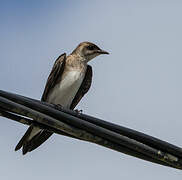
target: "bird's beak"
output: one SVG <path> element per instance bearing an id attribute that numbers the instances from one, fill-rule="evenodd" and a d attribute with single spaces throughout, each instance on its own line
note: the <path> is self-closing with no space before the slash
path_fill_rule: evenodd
<path id="1" fill-rule="evenodd" d="M 102 50 L 98 50 L 97 53 L 102 54 L 109 54 L 109 52 Z"/>

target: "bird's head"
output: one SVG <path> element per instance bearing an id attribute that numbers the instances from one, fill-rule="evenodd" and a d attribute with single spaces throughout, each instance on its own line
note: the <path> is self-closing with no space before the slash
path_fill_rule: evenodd
<path id="1" fill-rule="evenodd" d="M 109 54 L 108 52 L 101 49 L 96 45 L 90 42 L 84 42 L 80 43 L 72 53 L 72 54 L 74 53 L 82 57 L 84 61 L 88 62 L 89 61 L 99 55 L 104 54 Z"/>

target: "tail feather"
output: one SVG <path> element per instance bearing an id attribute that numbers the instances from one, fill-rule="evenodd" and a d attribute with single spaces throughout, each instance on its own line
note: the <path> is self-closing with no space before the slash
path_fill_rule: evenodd
<path id="1" fill-rule="evenodd" d="M 23 144 L 22 153 L 24 156 L 28 151 L 29 153 L 29 146 L 28 142 L 26 142 Z"/>
<path id="2" fill-rule="evenodd" d="M 33 139 L 37 139 L 35 138 L 37 137 L 41 134 L 42 130 L 37 127 L 36 127 L 32 125 L 31 125 L 26 132 L 19 142 L 15 148 L 15 151 L 19 150 L 22 146 L 23 147 L 22 150 L 23 155 L 30 151 L 31 151 L 33 143 Z"/>
<path id="3" fill-rule="evenodd" d="M 24 156 L 26 153 L 31 151 L 37 148 L 38 147 L 48 139 L 53 133 L 45 130 L 42 130 L 35 126 L 31 125 L 28 129 L 24 135 L 18 143 L 16 147 L 15 146 L 15 151 L 20 150 L 18 149 L 22 148 L 22 152 Z"/>
<path id="4" fill-rule="evenodd" d="M 32 124 L 28 129 L 24 135 L 20 140 L 15 148 L 15 151 L 19 150 L 24 144 L 30 135 L 32 131 L 33 127 Z"/>
<path id="5" fill-rule="evenodd" d="M 38 147 L 48 139 L 53 133 L 45 130 L 42 131 L 29 141 L 29 146 L 28 149 L 29 147 L 29 152 L 32 151 Z"/>

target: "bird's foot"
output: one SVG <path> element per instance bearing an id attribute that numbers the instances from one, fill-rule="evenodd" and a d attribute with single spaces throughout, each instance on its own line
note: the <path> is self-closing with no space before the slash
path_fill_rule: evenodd
<path id="1" fill-rule="evenodd" d="M 63 107 L 61 104 L 54 104 L 54 108 L 57 110 L 62 111 Z"/>
<path id="2" fill-rule="evenodd" d="M 74 111 L 78 114 L 82 114 L 83 112 L 83 110 L 81 110 L 75 109 Z"/>

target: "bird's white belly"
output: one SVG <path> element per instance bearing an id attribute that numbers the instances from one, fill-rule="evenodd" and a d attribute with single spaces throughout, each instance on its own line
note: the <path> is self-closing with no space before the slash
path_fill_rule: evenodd
<path id="1" fill-rule="evenodd" d="M 65 107 L 69 108 L 71 105 L 72 101 L 74 98 L 78 90 L 79 89 L 84 78 L 85 73 L 77 71 L 71 71 L 69 72 L 68 72 L 64 78 L 65 79 L 62 79 L 60 83 L 55 86 L 48 97 L 48 102 L 54 104 L 59 104 Z"/>

